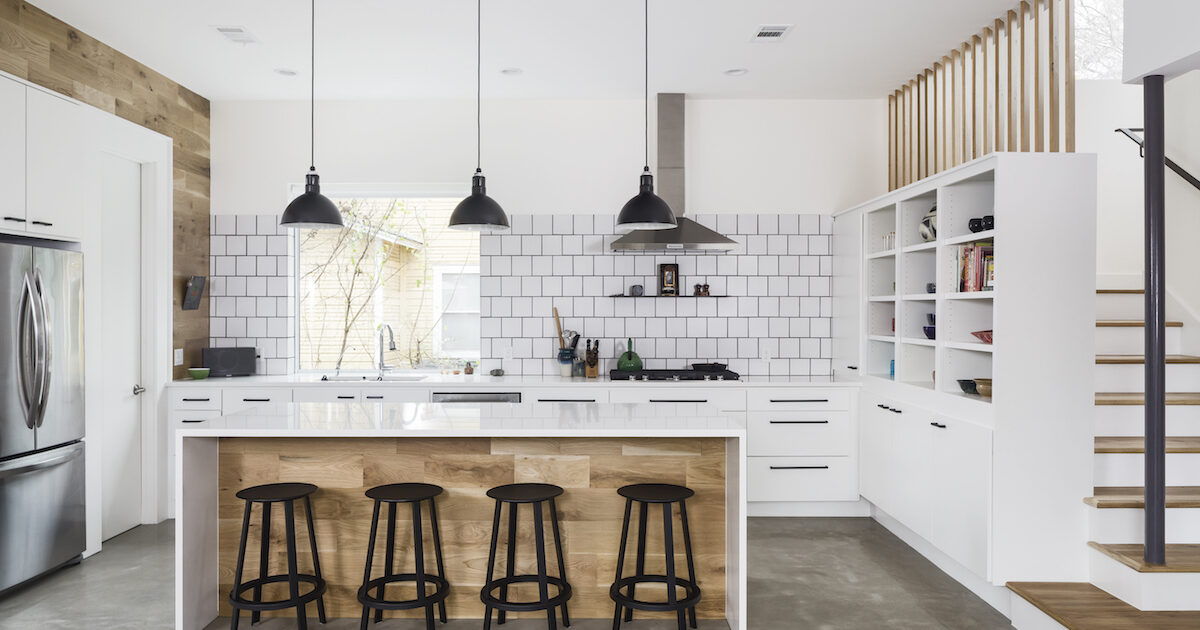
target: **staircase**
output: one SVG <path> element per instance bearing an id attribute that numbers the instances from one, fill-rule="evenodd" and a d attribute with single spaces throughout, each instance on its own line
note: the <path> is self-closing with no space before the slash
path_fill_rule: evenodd
<path id="1" fill-rule="evenodd" d="M 1167 323 L 1167 533 L 1167 564 L 1150 566 L 1143 561 L 1143 430 L 1144 379 L 1142 293 L 1141 289 L 1110 289 L 1097 291 L 1096 365 L 1094 495 L 1082 499 L 1089 508 L 1089 559 L 1091 583 L 1009 583 L 1013 596 L 1013 625 L 1020 630 L 1066 628 L 1075 630 L 1200 628 L 1200 357 L 1182 353 L 1182 322 Z"/>

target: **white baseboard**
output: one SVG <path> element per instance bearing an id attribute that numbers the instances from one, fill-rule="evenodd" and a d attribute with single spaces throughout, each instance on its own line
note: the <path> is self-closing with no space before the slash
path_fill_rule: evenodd
<path id="1" fill-rule="evenodd" d="M 870 517 L 870 504 L 864 500 L 854 501 L 824 502 L 749 502 L 747 508 L 748 516 L 754 517 Z"/>
<path id="2" fill-rule="evenodd" d="M 875 506 L 871 506 L 874 519 L 952 578 L 982 599 L 1006 617 L 1011 618 L 1012 593 L 1006 587 L 996 586 L 976 574 L 945 554 L 930 543 L 892 517 Z"/>

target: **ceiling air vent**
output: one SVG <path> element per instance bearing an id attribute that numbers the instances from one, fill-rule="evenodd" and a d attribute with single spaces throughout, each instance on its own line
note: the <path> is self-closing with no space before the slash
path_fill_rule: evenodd
<path id="1" fill-rule="evenodd" d="M 790 29 L 792 25 L 764 25 L 759 27 L 754 37 L 755 41 L 777 41 L 782 40 Z"/>
<path id="2" fill-rule="evenodd" d="M 217 32 L 231 42 L 242 44 L 249 44 L 257 42 L 255 36 L 242 26 L 214 26 Z"/>

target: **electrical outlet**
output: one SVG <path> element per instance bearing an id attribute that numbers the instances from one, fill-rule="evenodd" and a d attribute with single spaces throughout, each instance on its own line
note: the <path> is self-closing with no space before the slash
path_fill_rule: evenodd
<path id="1" fill-rule="evenodd" d="M 176 348 L 173 353 L 174 357 L 174 366 L 182 366 L 184 362 L 184 350 L 181 348 Z"/>

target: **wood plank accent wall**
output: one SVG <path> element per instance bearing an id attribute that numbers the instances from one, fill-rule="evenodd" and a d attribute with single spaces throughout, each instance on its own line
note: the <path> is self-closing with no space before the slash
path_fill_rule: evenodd
<path id="1" fill-rule="evenodd" d="M 1023 0 L 888 95 L 889 190 L 893 190 L 995 151 L 1073 152 L 1075 148 L 1073 0 Z"/>
<path id="2" fill-rule="evenodd" d="M 192 275 L 209 275 L 210 193 L 210 101 L 25 1 L 0 0 L 0 70 L 76 99 L 172 138 L 174 153 L 174 302 L 173 347 L 185 349 L 184 366 L 200 364 L 200 350 L 209 343 L 209 310 L 207 292 L 198 311 L 181 311 L 185 280 Z M 175 379 L 184 376 L 185 367 L 175 367 Z"/>
<path id="3" fill-rule="evenodd" d="M 624 502 L 615 489 L 630 483 L 652 482 L 685 485 L 697 492 L 687 505 L 698 581 L 703 593 L 697 616 L 710 619 L 725 617 L 725 440 L 720 438 L 607 439 L 599 438 L 221 438 L 219 450 L 219 568 L 222 616 L 231 612 L 224 596 L 232 586 L 244 504 L 234 496 L 239 489 L 257 484 L 289 481 L 313 483 L 321 487 L 312 499 L 321 565 L 327 583 L 326 606 L 331 617 L 358 617 L 362 611 L 355 594 L 362 581 L 373 502 L 364 496 L 365 490 L 379 484 L 420 481 L 437 484 L 447 490 L 436 500 L 450 591 L 447 606 L 449 617 L 480 619 L 484 610 L 478 595 L 485 578 L 494 504 L 485 494 L 488 487 L 517 482 L 555 483 L 566 489 L 558 504 L 569 583 L 575 592 L 569 603 L 571 619 L 610 618 L 614 608 L 607 591 L 614 578 Z M 519 515 L 517 571 L 535 571 L 531 508 L 523 506 Z M 402 572 L 413 570 L 410 511 L 398 510 L 396 563 Z M 663 572 L 661 511 L 651 510 L 647 549 L 647 570 L 654 574 Z M 277 573 L 286 570 L 282 509 L 272 510 L 270 571 Z M 254 508 L 246 556 L 245 575 L 257 576 L 262 512 Z M 302 507 L 297 510 L 299 562 L 302 570 L 312 570 Z M 677 508 L 675 513 L 676 567 L 686 570 Z M 386 544 L 381 524 L 373 566 L 379 576 Z M 536 598 L 536 586 L 509 589 L 516 599 Z M 625 571 L 631 571 L 637 541 L 632 530 Z M 389 597 L 412 596 L 412 586 L 395 586 Z M 286 597 L 285 589 L 270 587 L 264 589 L 264 598 Z M 665 599 L 665 590 L 647 586 L 645 596 Z M 504 569 L 504 546 L 499 547 L 497 576 Z M 501 521 L 500 541 L 506 540 L 507 507 Z M 421 610 L 384 616 L 421 617 Z M 510 615 L 545 619 L 545 613 Z M 424 541 L 432 541 L 426 518 Z M 273 616 L 293 616 L 295 611 L 282 611 Z M 547 543 L 547 557 L 553 559 L 553 547 Z M 663 615 L 636 613 L 642 619 Z"/>

